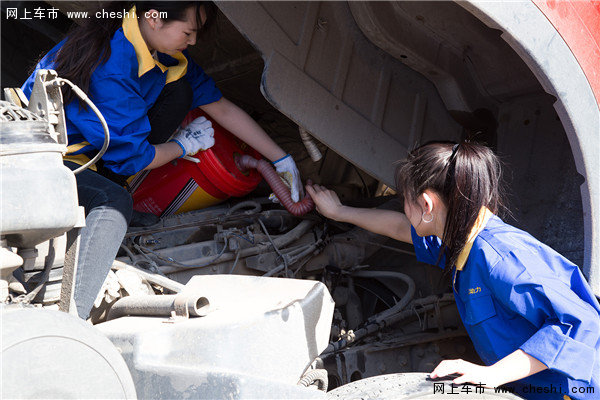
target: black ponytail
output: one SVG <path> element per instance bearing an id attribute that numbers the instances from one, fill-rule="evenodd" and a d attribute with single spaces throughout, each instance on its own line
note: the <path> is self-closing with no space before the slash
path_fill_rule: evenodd
<path id="1" fill-rule="evenodd" d="M 498 158 L 488 147 L 478 144 L 465 142 L 458 144 L 450 142 L 430 142 L 412 151 L 404 162 L 399 165 L 396 174 L 397 190 L 406 200 L 414 202 L 418 196 L 428 189 L 437 193 L 445 204 L 448 211 L 442 239 L 443 247 L 438 259 L 446 252 L 446 268 L 450 269 L 455 265 L 458 257 L 465 245 L 469 234 L 478 217 L 480 209 L 484 206 L 496 215 L 504 207 L 501 180 L 501 164 Z"/>
<path id="2" fill-rule="evenodd" d="M 122 18 L 107 18 L 111 15 L 118 15 L 130 10 L 135 4 L 138 17 L 143 16 L 146 11 L 154 9 L 160 12 L 166 12 L 165 21 L 180 20 L 185 20 L 186 9 L 191 6 L 196 6 L 196 16 L 199 28 L 198 34 L 202 35 L 207 32 L 214 19 L 216 9 L 213 3 L 201 1 L 113 1 L 102 4 L 99 9 L 91 13 L 92 17 L 85 19 L 81 25 L 74 24 L 67 36 L 66 41 L 56 55 L 54 61 L 54 68 L 59 76 L 70 80 L 87 93 L 93 71 L 100 65 L 108 60 L 111 53 L 110 42 L 114 34 L 122 25 Z M 70 102 L 75 96 L 68 87 L 63 87 L 63 92 L 65 104 Z M 200 9 L 202 5 L 206 13 L 206 24 L 200 25 Z"/>

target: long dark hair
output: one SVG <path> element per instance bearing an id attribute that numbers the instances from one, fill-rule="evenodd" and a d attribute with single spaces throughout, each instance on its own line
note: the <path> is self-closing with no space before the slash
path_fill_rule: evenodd
<path id="1" fill-rule="evenodd" d="M 464 247 L 471 229 L 477 220 L 481 207 L 486 206 L 494 215 L 505 208 L 503 198 L 501 162 L 491 149 L 483 145 L 465 142 L 458 144 L 451 142 L 430 142 L 411 151 L 406 160 L 399 165 L 396 172 L 397 191 L 407 200 L 412 202 L 428 188 L 438 194 L 446 206 L 448 211 L 442 239 L 443 247 L 438 259 L 438 264 L 444 252 L 446 255 L 446 267 L 449 271 L 455 264 L 460 253 Z"/>
<path id="2" fill-rule="evenodd" d="M 81 25 L 74 24 L 67 36 L 66 41 L 57 53 L 54 60 L 54 68 L 60 77 L 68 79 L 81 88 L 84 92 L 88 92 L 91 76 L 94 70 L 109 59 L 111 53 L 110 42 L 114 34 L 122 25 L 122 18 L 108 18 L 111 14 L 122 13 L 130 10 L 135 4 L 138 17 L 143 16 L 145 12 L 154 9 L 160 12 L 165 12 L 166 17 L 161 19 L 166 21 L 185 20 L 188 7 L 195 6 L 197 22 L 199 27 L 198 35 L 203 35 L 208 31 L 216 13 L 216 8 L 212 2 L 200 1 L 114 1 L 102 4 L 96 12 L 92 13 L 92 18 L 85 19 Z M 65 104 L 70 102 L 74 96 L 68 87 L 64 87 L 63 92 L 65 99 Z M 203 5 L 207 17 L 204 25 L 200 23 L 200 9 Z"/>

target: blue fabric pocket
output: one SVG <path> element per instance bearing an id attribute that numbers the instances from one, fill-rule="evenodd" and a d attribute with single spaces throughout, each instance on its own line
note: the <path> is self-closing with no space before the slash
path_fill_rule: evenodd
<path id="1" fill-rule="evenodd" d="M 491 295 L 483 295 L 476 297 L 469 297 L 465 304 L 465 308 L 466 314 L 464 324 L 475 325 L 484 321 L 496 315 L 495 307 Z"/>

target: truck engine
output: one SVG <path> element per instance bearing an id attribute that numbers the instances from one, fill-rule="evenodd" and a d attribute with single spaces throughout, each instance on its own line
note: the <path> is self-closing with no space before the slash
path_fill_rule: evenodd
<path id="1" fill-rule="evenodd" d="M 481 364 L 458 314 L 448 277 L 442 269 L 417 262 L 412 246 L 322 217 L 316 212 L 292 213 L 268 198 L 272 190 L 259 176 L 250 194 L 228 195 L 200 209 L 187 209 L 175 201 L 156 212 L 157 216 L 129 228 L 87 322 L 78 320 L 73 297 L 80 230 L 86 218 L 78 204 L 74 174 L 61 163 L 67 144 L 61 86 L 70 84 L 49 69 L 39 74 L 30 101 L 8 88 L 0 105 L 1 257 L 0 292 L 2 327 L 2 397 L 123 398 L 354 398 L 408 395 L 426 399 L 434 387 L 425 377 L 444 359 L 459 358 Z M 546 15 L 551 12 L 542 3 L 523 1 L 504 8 L 488 2 L 218 2 L 220 37 L 190 51 L 228 96 L 249 113 L 297 161 L 302 177 L 334 189 L 346 205 L 403 211 L 402 201 L 394 189 L 394 162 L 404 157 L 413 145 L 433 139 L 455 140 L 468 139 L 489 145 L 505 159 L 512 188 L 510 221 L 528 230 L 581 267 L 598 297 L 598 220 L 600 111 L 597 90 Z M 6 55 L 24 53 L 15 43 L 20 36 L 34 42 L 56 43 L 67 30 L 55 20 L 33 27 L 26 22 L 3 21 L 3 87 L 19 87 L 24 61 L 8 66 Z M 344 386 L 368 379 L 384 388 L 388 373 L 396 386 L 388 392 Z M 49 1 L 46 6 L 66 11 L 92 8 L 84 2 Z M 168 168 L 200 168 L 193 160 L 173 161 Z M 477 398 L 518 398 L 510 393 L 489 394 Z M 22 9 L 28 5 L 3 2 L 2 9 Z M 146 175 L 130 180 L 132 195 Z M 518 23 L 522 14 L 530 18 L 530 25 Z M 188 187 L 167 193 L 174 199 Z M 232 160 L 239 154 L 228 147 Z M 559 72 L 571 80 L 557 79 Z"/>

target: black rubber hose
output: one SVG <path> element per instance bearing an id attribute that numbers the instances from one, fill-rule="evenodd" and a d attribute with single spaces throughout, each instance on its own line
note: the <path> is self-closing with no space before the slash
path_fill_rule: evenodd
<path id="1" fill-rule="evenodd" d="M 390 326 L 408 317 L 417 313 L 423 313 L 435 309 L 435 303 L 444 302 L 449 302 L 453 301 L 453 294 L 446 294 L 440 297 L 434 295 L 415 300 L 411 304 L 414 306 L 420 306 L 417 310 L 409 309 L 398 312 L 395 314 L 387 316 L 378 321 L 369 322 L 363 327 L 357 330 L 346 337 L 342 338 L 335 342 L 331 342 L 322 354 L 332 353 L 338 351 L 363 338 L 379 331 L 387 326 Z"/>

